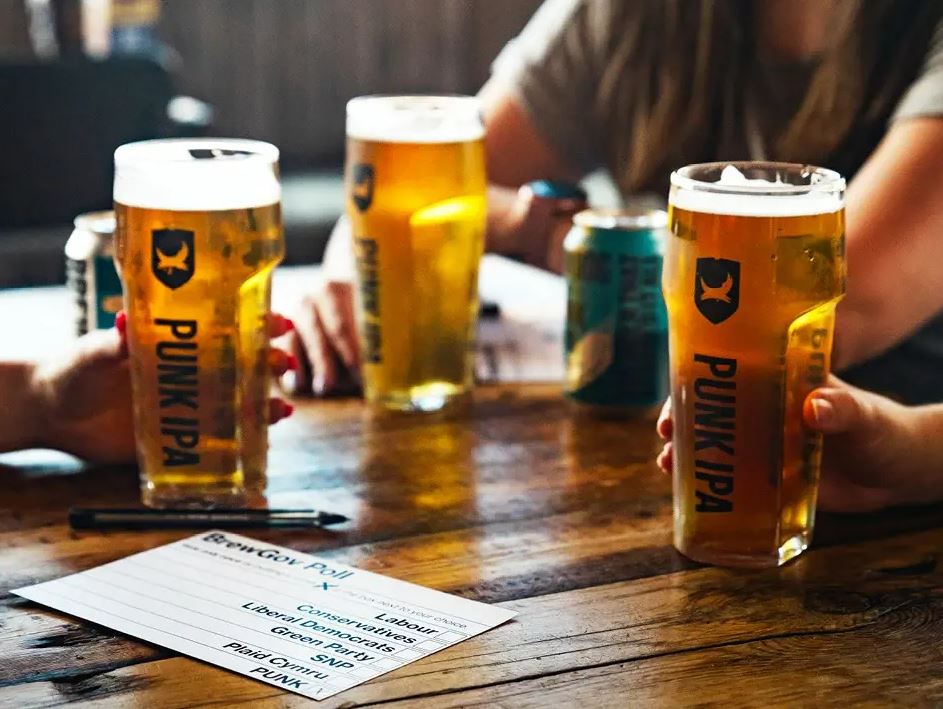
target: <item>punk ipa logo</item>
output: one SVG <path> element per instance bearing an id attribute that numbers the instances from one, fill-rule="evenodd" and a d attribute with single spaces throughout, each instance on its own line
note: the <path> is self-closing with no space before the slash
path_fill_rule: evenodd
<path id="1" fill-rule="evenodd" d="M 732 260 L 715 258 L 699 258 L 696 263 L 695 284 L 695 304 L 702 315 L 715 325 L 726 320 L 736 312 L 739 305 L 740 263 Z"/>
<path id="2" fill-rule="evenodd" d="M 374 170 L 373 166 L 368 164 L 359 163 L 353 166 L 352 181 L 353 179 L 352 192 L 353 200 L 359 211 L 364 212 L 368 209 L 372 202 L 374 187 Z"/>
<path id="3" fill-rule="evenodd" d="M 157 279 L 164 285 L 171 289 L 176 289 L 187 283 L 193 275 L 195 265 L 194 242 L 194 232 L 188 230 L 172 229 L 152 230 L 152 270 Z"/>

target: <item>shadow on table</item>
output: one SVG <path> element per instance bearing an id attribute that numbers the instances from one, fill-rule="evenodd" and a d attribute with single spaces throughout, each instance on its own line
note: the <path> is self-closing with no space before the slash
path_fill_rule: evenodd
<path id="1" fill-rule="evenodd" d="M 139 494 L 137 468 L 133 465 L 113 466 L 91 466 L 66 456 L 29 456 L 20 453 L 16 457 L 6 456 L 0 464 L 0 485 L 3 491 L 3 507 L 10 512 L 0 516 L 0 531 L 23 529 L 24 521 L 31 527 L 66 522 L 68 508 L 72 506 L 133 506 L 139 503 Z"/>
<path id="2" fill-rule="evenodd" d="M 886 511 L 861 514 L 844 514 L 820 513 L 817 518 L 813 548 L 821 548 L 883 538 L 906 533 L 925 530 L 943 526 L 943 502 L 932 505 L 891 509 Z"/>

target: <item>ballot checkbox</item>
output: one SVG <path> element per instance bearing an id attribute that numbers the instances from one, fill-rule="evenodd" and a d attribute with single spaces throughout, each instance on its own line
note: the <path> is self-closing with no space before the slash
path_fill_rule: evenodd
<path id="1" fill-rule="evenodd" d="M 377 667 L 373 666 L 357 666 L 347 671 L 349 675 L 362 679 L 371 678 L 377 674 Z"/>
<path id="2" fill-rule="evenodd" d="M 372 666 L 384 670 L 391 670 L 399 667 L 402 663 L 388 657 L 384 657 L 379 659 L 372 663 Z"/>
<path id="3" fill-rule="evenodd" d="M 414 649 L 408 648 L 396 652 L 395 656 L 404 660 L 414 660 L 418 658 L 423 656 L 424 653 Z"/>
<path id="4" fill-rule="evenodd" d="M 430 652 L 434 652 L 446 647 L 447 643 L 434 640 L 427 640 L 418 645 L 419 649 Z"/>
<path id="5" fill-rule="evenodd" d="M 437 640 L 448 644 L 466 640 L 469 636 L 466 634 L 455 631 L 449 631 L 440 635 Z"/>

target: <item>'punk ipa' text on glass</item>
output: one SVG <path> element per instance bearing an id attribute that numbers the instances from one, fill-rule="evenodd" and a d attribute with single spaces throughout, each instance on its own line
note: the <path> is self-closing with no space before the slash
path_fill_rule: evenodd
<path id="1" fill-rule="evenodd" d="M 142 142 L 123 146 L 115 154 L 116 251 L 124 286 L 137 448 L 144 504 L 155 506 L 231 506 L 245 504 L 265 490 L 269 377 L 267 324 L 272 271 L 284 254 L 276 147 L 253 141 L 204 139 Z"/>
<path id="2" fill-rule="evenodd" d="M 674 540 L 679 551 L 698 561 L 737 566 L 777 566 L 805 550 L 811 538 L 822 449 L 822 437 L 806 429 L 802 422 L 803 401 L 814 388 L 825 383 L 830 367 L 835 308 L 845 289 L 843 179 L 832 171 L 806 166 L 772 163 L 720 163 L 685 167 L 673 174 L 663 284 L 668 311 L 673 428 Z"/>
<path id="3" fill-rule="evenodd" d="M 391 408 L 411 410 L 436 410 L 469 390 L 472 384 L 473 346 L 478 307 L 478 270 L 484 242 L 486 183 L 482 125 L 476 100 L 470 97 L 386 96 L 353 99 L 347 107 L 347 211 L 351 224 L 358 285 L 357 308 L 366 399 Z"/>

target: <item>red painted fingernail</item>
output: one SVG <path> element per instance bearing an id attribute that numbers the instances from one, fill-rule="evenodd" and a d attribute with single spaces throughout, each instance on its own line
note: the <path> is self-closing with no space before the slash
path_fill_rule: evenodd
<path id="1" fill-rule="evenodd" d="M 288 370 L 293 370 L 293 371 L 298 369 L 298 359 L 292 354 L 288 353 L 286 356 L 286 363 Z"/>
<path id="2" fill-rule="evenodd" d="M 295 326 L 293 322 L 290 318 L 284 318 L 285 324 L 287 331 L 291 331 L 295 330 Z"/>
<path id="3" fill-rule="evenodd" d="M 295 409 L 293 405 L 287 402 L 283 402 L 283 418 L 286 418 L 292 415 Z"/>
<path id="4" fill-rule="evenodd" d="M 127 321 L 127 316 L 124 310 L 117 312 L 115 319 L 115 326 L 119 333 L 123 335 L 126 333 Z"/>

